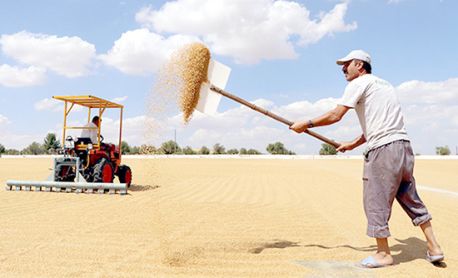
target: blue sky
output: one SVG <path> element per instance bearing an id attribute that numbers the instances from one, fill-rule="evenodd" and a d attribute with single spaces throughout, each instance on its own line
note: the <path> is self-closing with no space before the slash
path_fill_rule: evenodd
<path id="1" fill-rule="evenodd" d="M 145 122 L 151 117 L 145 104 L 154 94 L 154 80 L 158 69 L 172 52 L 187 42 L 199 40 L 208 45 L 214 58 L 233 68 L 226 90 L 267 108 L 293 121 L 317 116 L 333 107 L 347 85 L 335 61 L 353 49 L 364 49 L 372 55 L 373 73 L 389 81 L 396 87 L 405 115 L 407 128 L 416 153 L 433 154 L 436 146 L 448 145 L 454 152 L 458 142 L 458 59 L 457 2 L 448 0 L 310 1 L 280 1 L 262 0 L 240 1 L 219 0 L 139 1 L 19 1 L 2 1 L 0 6 L 0 143 L 9 148 L 22 148 L 34 141 L 42 141 L 47 132 L 56 132 L 59 138 L 62 121 L 62 105 L 50 97 L 54 95 L 90 94 L 122 102 L 125 106 L 124 139 L 132 145 L 160 143 L 173 137 L 176 130 L 179 145 L 198 148 L 219 143 L 227 148 L 254 147 L 264 152 L 267 144 L 278 141 L 284 142 L 287 148 L 301 154 L 316 154 L 321 143 L 304 135 L 293 134 L 286 127 L 228 100 L 223 100 L 216 116 L 196 114 L 190 124 L 182 125 L 178 109 L 153 120 L 162 121 L 165 127 L 155 130 L 147 129 Z M 314 130 L 338 141 L 351 140 L 361 132 L 356 116 L 353 111 L 338 125 Z M 116 114 L 107 114 L 101 132 L 115 142 Z M 75 113 L 74 123 L 82 123 L 85 119 L 82 113 Z M 362 148 L 351 153 L 361 154 Z"/>

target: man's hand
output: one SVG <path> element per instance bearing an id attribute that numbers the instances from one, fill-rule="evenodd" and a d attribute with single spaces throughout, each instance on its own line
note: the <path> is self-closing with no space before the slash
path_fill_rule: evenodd
<path id="1" fill-rule="evenodd" d="M 297 122 L 292 124 L 289 128 L 290 129 L 298 133 L 302 133 L 306 130 L 307 130 L 308 121 L 300 121 L 302 122 Z"/>
<path id="2" fill-rule="evenodd" d="M 339 153 L 340 152 L 344 153 L 345 151 L 354 149 L 355 145 L 354 146 L 354 142 L 341 142 L 339 147 L 336 149 Z"/>

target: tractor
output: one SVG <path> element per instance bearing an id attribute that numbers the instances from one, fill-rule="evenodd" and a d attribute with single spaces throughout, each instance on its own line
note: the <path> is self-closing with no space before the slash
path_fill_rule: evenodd
<path id="1" fill-rule="evenodd" d="M 90 96 L 53 96 L 54 99 L 65 101 L 64 107 L 63 142 L 62 157 L 55 158 L 54 165 L 54 181 L 74 181 L 77 177 L 78 169 L 80 174 L 86 182 L 105 183 L 113 183 L 115 174 L 121 183 L 125 183 L 129 188 L 132 181 L 132 172 L 129 166 L 121 164 L 122 121 L 123 109 L 123 105 L 89 95 Z M 119 134 L 119 141 L 118 145 L 103 142 L 104 138 L 101 134 L 101 125 L 94 127 L 67 126 L 67 117 L 74 105 L 80 105 L 88 108 L 88 122 L 91 120 L 91 109 L 98 109 L 98 117 L 101 124 L 102 120 L 102 116 L 106 109 L 116 108 L 120 109 Z M 67 129 L 92 129 L 97 132 L 97 141 L 93 142 L 90 137 L 78 137 L 66 136 Z"/>
<path id="2" fill-rule="evenodd" d="M 53 96 L 54 99 L 64 101 L 64 109 L 62 143 L 62 148 L 59 156 L 54 157 L 53 164 L 53 170 L 47 181 L 33 181 L 7 180 L 6 190 L 14 190 L 18 191 L 22 190 L 29 191 L 33 188 L 37 191 L 75 192 L 80 193 L 84 192 L 91 193 L 95 190 L 99 193 L 114 193 L 118 192 L 123 195 L 127 193 L 127 188 L 132 184 L 132 172 L 129 166 L 121 165 L 122 151 L 121 153 L 123 105 L 90 95 L 82 96 Z M 119 141 L 117 145 L 109 143 L 103 143 L 104 139 L 101 133 L 101 120 L 106 109 L 119 109 L 120 113 L 119 128 Z M 67 117 L 75 105 L 84 107 L 88 109 L 88 113 L 87 118 L 88 124 L 84 126 L 67 126 Z M 94 136 L 87 137 L 75 136 L 77 137 L 67 136 L 67 130 L 71 129 L 91 131 Z M 99 120 L 98 125 L 90 125 L 91 115 L 92 109 L 98 109 L 97 117 Z M 113 183 L 114 176 L 118 177 L 120 183 Z"/>

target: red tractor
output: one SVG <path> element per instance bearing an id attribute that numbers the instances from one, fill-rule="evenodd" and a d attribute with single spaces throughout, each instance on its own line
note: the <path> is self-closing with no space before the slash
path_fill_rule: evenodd
<path id="1" fill-rule="evenodd" d="M 54 99 L 65 101 L 64 110 L 63 139 L 63 156 L 55 158 L 54 163 L 54 181 L 59 182 L 74 182 L 101 183 L 112 184 L 115 174 L 118 178 L 120 183 L 126 184 L 128 188 L 132 181 L 132 172 L 129 166 L 121 164 L 122 121 L 123 111 L 123 105 L 89 95 L 90 96 L 53 96 Z M 120 113 L 119 130 L 119 141 L 118 145 L 103 142 L 103 137 L 100 132 L 101 130 L 101 121 L 103 114 L 107 108 L 109 109 L 114 108 L 119 109 Z M 75 104 L 88 108 L 88 123 L 85 127 L 67 126 L 67 117 Z M 83 130 L 82 136 L 78 137 L 66 136 L 66 131 L 70 129 L 79 129 Z M 92 109 L 98 109 L 97 116 L 93 118 L 92 125 L 90 121 Z M 98 124 L 93 120 L 98 118 Z M 93 136 L 84 136 L 85 133 Z"/>

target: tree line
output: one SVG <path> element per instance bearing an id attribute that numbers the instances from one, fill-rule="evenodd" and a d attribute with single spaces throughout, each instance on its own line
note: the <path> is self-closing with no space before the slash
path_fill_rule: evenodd
<path id="1" fill-rule="evenodd" d="M 206 146 L 203 146 L 199 149 L 194 149 L 190 146 L 186 146 L 182 148 L 172 139 L 161 144 L 161 146 L 157 148 L 151 145 L 131 146 L 125 141 L 122 141 L 121 146 L 121 150 L 122 154 L 177 154 L 194 155 L 198 154 L 202 155 L 217 154 L 230 154 L 253 155 L 258 155 L 262 152 L 252 148 L 245 148 L 235 149 L 237 148 L 226 149 L 223 145 L 216 143 L 211 149 Z M 32 155 L 53 154 L 57 154 L 58 150 L 62 147 L 59 141 L 54 133 L 48 133 L 44 139 L 43 143 L 33 142 L 22 150 L 12 149 L 7 149 L 0 143 L 0 154 L 15 155 Z M 295 153 L 285 148 L 282 142 L 276 142 L 267 146 L 266 150 L 272 154 L 284 154 L 293 155 Z"/>
<path id="2" fill-rule="evenodd" d="M 56 154 L 61 147 L 60 143 L 57 139 L 55 133 L 48 133 L 45 138 L 43 143 L 33 142 L 22 150 L 12 149 L 7 149 L 0 143 L 0 154 L 15 155 L 31 155 L 52 154 Z"/>
<path id="3" fill-rule="evenodd" d="M 255 155 L 259 155 L 262 153 L 256 149 L 250 148 L 239 148 L 241 149 L 234 148 L 226 149 L 221 143 L 216 143 L 211 149 L 206 146 L 202 146 L 200 149 L 195 149 L 190 146 L 180 147 L 174 140 L 170 140 L 161 144 L 159 148 L 149 145 L 143 145 L 139 147 L 130 147 L 127 142 L 122 142 L 121 149 L 123 154 L 173 154 L 196 155 L 222 154 L 226 154 Z M 266 147 L 266 151 L 271 154 L 275 154 L 294 155 L 295 153 L 285 148 L 284 144 L 280 142 L 277 142 L 270 144 Z"/>
<path id="4" fill-rule="evenodd" d="M 190 146 L 180 147 L 173 139 L 162 143 L 158 148 L 152 145 L 130 146 L 126 141 L 122 141 L 121 148 L 122 154 L 142 154 L 146 155 L 157 154 L 173 154 L 196 155 L 223 154 L 258 155 L 262 152 L 252 148 L 239 148 L 241 149 L 233 148 L 227 149 L 219 143 L 216 143 L 211 149 L 207 146 L 203 146 L 199 149 L 195 149 Z M 48 133 L 44 139 L 43 143 L 33 142 L 22 150 L 12 149 L 7 149 L 0 143 L 0 154 L 15 155 L 31 155 L 52 154 L 56 154 L 61 147 L 60 141 L 59 141 L 54 133 Z M 278 155 L 296 155 L 293 151 L 289 150 L 280 142 L 276 142 L 267 145 L 266 150 L 269 154 Z M 319 152 L 320 155 L 336 155 L 337 153 L 336 148 L 330 144 L 323 143 Z M 449 146 L 440 146 L 436 148 L 436 155 L 450 155 L 451 153 Z"/>

